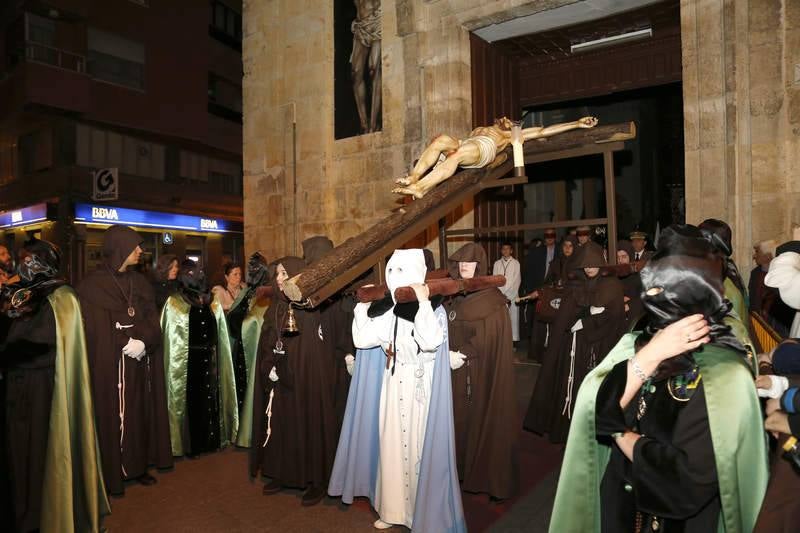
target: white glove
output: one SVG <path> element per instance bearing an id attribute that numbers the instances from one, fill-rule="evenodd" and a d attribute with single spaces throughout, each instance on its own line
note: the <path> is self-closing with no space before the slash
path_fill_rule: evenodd
<path id="1" fill-rule="evenodd" d="M 449 351 L 450 366 L 452 370 L 457 370 L 463 366 L 466 358 L 466 355 L 458 351 Z"/>
<path id="2" fill-rule="evenodd" d="M 574 333 L 583 329 L 582 319 L 580 319 L 576 321 L 576 322 L 572 327 L 570 331 Z"/>
<path id="3" fill-rule="evenodd" d="M 280 379 L 276 371 L 276 368 L 273 366 L 268 376 L 271 381 L 276 382 Z"/>
<path id="4" fill-rule="evenodd" d="M 595 315 L 603 313 L 605 311 L 605 307 L 600 307 L 590 306 L 590 313 L 591 315 Z"/>
<path id="5" fill-rule="evenodd" d="M 348 354 L 343 358 L 345 359 L 346 369 L 349 375 L 353 376 L 354 371 L 355 359 L 353 355 L 352 354 Z"/>
<path id="6" fill-rule="evenodd" d="M 789 387 L 789 383 L 787 377 L 771 375 L 766 377 L 770 378 L 771 385 L 769 389 L 758 388 L 757 391 L 759 397 L 772 398 L 780 398 Z"/>
<path id="7" fill-rule="evenodd" d="M 140 340 L 136 339 L 130 338 L 127 344 L 123 347 L 122 352 L 126 356 L 139 360 L 146 355 L 146 348 L 144 342 Z"/>

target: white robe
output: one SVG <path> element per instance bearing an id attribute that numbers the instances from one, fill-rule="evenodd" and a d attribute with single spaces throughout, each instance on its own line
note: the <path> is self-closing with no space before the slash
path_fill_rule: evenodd
<path id="1" fill-rule="evenodd" d="M 512 334 L 514 342 L 519 341 L 519 322 L 518 307 L 515 302 L 521 284 L 520 263 L 512 257 L 507 260 L 503 257 L 495 262 L 493 268 L 493 275 L 502 275 L 506 277 L 506 284 L 499 288 L 504 295 L 511 303 L 509 307 L 509 313 L 512 325 Z"/>
<path id="2" fill-rule="evenodd" d="M 395 319 L 398 323 L 395 350 L 397 360 L 393 376 L 390 368 L 384 372 L 380 403 L 380 451 L 377 486 L 374 506 L 382 521 L 392 524 L 400 524 L 412 529 L 419 471 L 425 434 L 436 352 L 444 339 L 444 328 L 438 321 L 429 302 L 422 302 L 413 323 L 397 317 L 391 311 L 373 319 L 367 316 L 368 305 L 359 304 L 355 308 L 353 326 L 353 340 L 356 348 L 367 349 L 380 345 L 385 352 L 393 340 Z"/>

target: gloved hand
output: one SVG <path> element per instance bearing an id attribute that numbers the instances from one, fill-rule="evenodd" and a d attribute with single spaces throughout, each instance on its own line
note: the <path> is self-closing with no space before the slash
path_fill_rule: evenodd
<path id="1" fill-rule="evenodd" d="M 783 376 L 769 375 L 763 375 L 758 377 L 756 384 L 759 397 L 774 398 L 780 398 L 789 387 L 789 383 L 787 378 Z"/>
<path id="2" fill-rule="evenodd" d="M 590 315 L 595 315 L 603 313 L 605 311 L 605 307 L 600 307 L 590 306 L 589 311 L 590 311 Z"/>
<path id="3" fill-rule="evenodd" d="M 345 359 L 346 369 L 349 375 L 353 377 L 354 369 L 355 359 L 353 355 L 352 354 L 348 354 L 343 358 Z"/>
<path id="4" fill-rule="evenodd" d="M 574 333 L 583 329 L 582 319 L 580 319 L 576 321 L 576 322 L 572 327 L 570 331 Z"/>
<path id="5" fill-rule="evenodd" d="M 135 359 L 138 361 L 142 359 L 146 354 L 146 348 L 144 342 L 140 340 L 136 339 L 130 338 L 127 344 L 123 347 L 122 352 L 124 355 Z"/>
<path id="6" fill-rule="evenodd" d="M 271 381 L 276 382 L 280 379 L 276 371 L 276 368 L 273 366 L 268 376 Z"/>
<path id="7" fill-rule="evenodd" d="M 458 351 L 449 351 L 450 366 L 452 370 L 460 369 L 464 364 L 466 357 L 466 355 Z"/>

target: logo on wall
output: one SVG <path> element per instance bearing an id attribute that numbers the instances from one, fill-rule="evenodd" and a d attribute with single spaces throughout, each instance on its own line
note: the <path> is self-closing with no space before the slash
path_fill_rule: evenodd
<path id="1" fill-rule="evenodd" d="M 108 168 L 104 169 L 100 169 L 92 173 L 93 183 L 93 191 L 92 200 L 97 201 L 118 200 L 118 186 L 119 182 L 118 175 L 118 168 Z"/>
<path id="2" fill-rule="evenodd" d="M 162 243 L 165 245 L 169 245 L 173 244 L 174 240 L 173 234 L 170 232 L 164 232 L 162 235 Z"/>

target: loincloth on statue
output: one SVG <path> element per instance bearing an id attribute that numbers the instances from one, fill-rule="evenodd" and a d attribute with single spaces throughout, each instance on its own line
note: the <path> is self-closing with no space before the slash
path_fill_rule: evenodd
<path id="1" fill-rule="evenodd" d="M 464 140 L 459 140 L 459 146 L 463 146 L 466 144 L 473 144 L 478 148 L 480 159 L 475 164 L 469 165 L 460 165 L 463 169 L 478 168 L 483 168 L 496 159 L 496 153 L 497 147 L 495 142 L 491 137 L 479 135 L 478 136 L 470 137 Z M 442 152 L 436 165 L 437 166 L 446 159 L 447 155 Z"/>
<path id="2" fill-rule="evenodd" d="M 381 40 L 381 21 L 382 9 L 379 7 L 364 19 L 354 19 L 351 25 L 351 30 L 355 39 L 359 41 L 364 47 L 369 48 L 376 42 Z M 350 61 L 352 64 L 352 53 L 351 51 Z"/>

